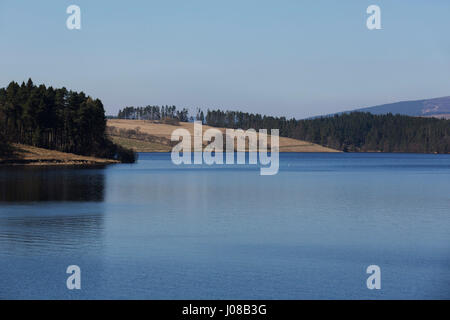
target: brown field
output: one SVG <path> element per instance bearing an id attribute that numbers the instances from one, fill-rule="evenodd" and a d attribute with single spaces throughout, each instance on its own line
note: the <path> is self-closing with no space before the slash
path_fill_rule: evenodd
<path id="1" fill-rule="evenodd" d="M 17 144 L 13 144 L 14 152 L 13 156 L 4 157 L 0 157 L 0 164 L 17 165 L 94 165 L 102 165 L 114 163 L 119 163 L 116 160 L 104 159 L 92 157 L 76 155 L 71 153 L 67 153 L 35 147 L 27 145 Z"/>
<path id="2" fill-rule="evenodd" d="M 110 136 L 111 140 L 115 143 L 129 149 L 131 149 L 137 152 L 171 152 L 172 147 L 170 145 L 152 142 L 145 141 L 141 140 L 117 136 Z"/>
<path id="3" fill-rule="evenodd" d="M 194 123 L 181 122 L 177 125 L 162 124 L 155 121 L 141 120 L 132 120 L 112 119 L 107 122 L 109 129 L 115 128 L 115 132 L 111 137 L 114 142 L 133 149 L 138 152 L 170 152 L 172 148 L 170 141 L 171 135 L 174 130 L 180 128 L 187 129 L 193 137 Z M 280 152 L 341 152 L 336 150 L 308 142 L 284 137 L 279 137 Z M 118 133 L 119 131 L 124 132 L 128 130 L 133 130 L 139 132 L 141 137 L 134 136 L 131 138 Z M 203 125 L 203 133 L 212 127 Z M 225 133 L 226 128 L 216 128 Z M 145 139 L 150 140 L 152 138 L 159 141 L 144 141 Z M 270 144 L 270 135 L 267 140 Z"/>

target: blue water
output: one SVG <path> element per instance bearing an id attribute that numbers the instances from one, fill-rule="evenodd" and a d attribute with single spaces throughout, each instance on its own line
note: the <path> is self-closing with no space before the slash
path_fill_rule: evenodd
<path id="1" fill-rule="evenodd" d="M 0 299 L 347 299 L 450 299 L 450 155 L 383 154 L 281 154 L 279 175 L 262 177 L 257 166 L 172 166 L 169 154 L 140 154 L 139 163 L 114 165 L 103 168 L 0 168 Z M 377 264 L 381 269 L 381 290 L 369 290 L 366 286 L 366 267 Z M 81 267 L 81 290 L 68 290 L 66 269 L 70 264 Z"/>

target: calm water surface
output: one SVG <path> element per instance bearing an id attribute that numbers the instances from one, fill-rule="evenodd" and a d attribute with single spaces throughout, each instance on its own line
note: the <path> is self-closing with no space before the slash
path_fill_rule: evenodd
<path id="1" fill-rule="evenodd" d="M 139 163 L 114 165 L 104 168 L 0 168 L 0 299 L 83 299 L 87 298 L 162 299 L 314 299 L 395 298 L 400 299 L 439 298 L 450 299 L 450 155 L 363 154 L 282 154 L 279 175 L 261 177 L 256 166 L 178 167 L 171 164 L 170 154 L 140 154 Z M 80 266 L 82 275 L 82 290 L 69 291 L 66 287 L 66 267 L 73 264 Z M 382 290 L 368 290 L 366 268 L 374 263 L 382 269 Z"/>

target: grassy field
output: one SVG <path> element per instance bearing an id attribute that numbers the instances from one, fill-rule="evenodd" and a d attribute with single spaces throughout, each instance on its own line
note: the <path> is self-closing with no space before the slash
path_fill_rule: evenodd
<path id="1" fill-rule="evenodd" d="M 172 147 L 169 145 L 141 140 L 116 136 L 110 136 L 111 140 L 115 143 L 129 149 L 139 152 L 171 152 Z"/>
<path id="2" fill-rule="evenodd" d="M 167 152 L 171 151 L 172 147 L 170 143 L 171 134 L 175 129 L 182 128 L 187 129 L 193 138 L 194 123 L 181 122 L 177 125 L 162 124 L 153 121 L 141 120 L 133 120 L 111 119 L 107 124 L 110 130 L 113 129 L 114 133 L 111 137 L 113 141 L 125 147 L 131 148 L 138 152 Z M 339 151 L 308 142 L 284 137 L 279 137 L 280 148 L 280 152 L 339 152 Z M 127 130 L 129 132 L 133 131 L 139 133 L 134 135 L 126 135 Z M 203 133 L 207 130 L 213 127 L 203 125 Z M 226 128 L 216 128 L 225 133 Z M 268 140 L 270 144 L 270 136 Z"/>
<path id="3" fill-rule="evenodd" d="M 92 157 L 76 155 L 71 153 L 67 153 L 35 147 L 27 145 L 17 144 L 13 144 L 14 153 L 7 157 L 0 157 L 0 164 L 23 165 L 23 164 L 30 165 L 101 165 L 115 163 L 119 163 L 116 160 L 104 159 Z"/>

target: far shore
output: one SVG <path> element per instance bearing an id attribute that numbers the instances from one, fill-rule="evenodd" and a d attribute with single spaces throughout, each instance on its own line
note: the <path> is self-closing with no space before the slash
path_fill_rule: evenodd
<path id="1" fill-rule="evenodd" d="M 186 122 L 180 122 L 177 124 L 160 123 L 159 121 L 142 120 L 111 119 L 107 121 L 107 132 L 113 142 L 122 146 L 133 150 L 136 152 L 171 152 L 173 146 L 178 142 L 171 142 L 171 136 L 172 132 L 180 127 L 187 130 L 194 136 L 193 132 L 194 124 Z M 305 141 L 283 137 L 279 137 L 279 152 L 303 153 L 322 152 L 328 153 L 331 152 L 342 152 L 340 151 Z M 203 125 L 203 132 L 213 127 Z M 215 128 L 225 133 L 226 128 Z M 270 135 L 268 139 L 270 143 Z M 204 147 L 208 144 L 204 143 Z"/>
<path id="2" fill-rule="evenodd" d="M 170 124 L 160 123 L 156 121 L 134 120 L 108 120 L 107 124 L 109 137 L 115 143 L 123 147 L 131 149 L 137 152 L 171 152 L 173 147 L 177 143 L 170 140 L 172 132 L 176 129 L 183 128 L 193 133 L 193 123 L 181 122 L 177 124 Z M 118 163 L 120 162 L 116 160 L 99 158 L 79 155 L 52 150 L 21 144 L 12 144 L 13 154 L 6 156 L 0 156 L 0 166 L 99 166 Z M 280 146 L 279 152 L 303 152 L 307 153 L 316 152 L 341 152 L 336 150 L 308 142 L 284 137 L 279 137 Z M 212 127 L 204 125 L 203 128 L 204 131 Z M 226 128 L 217 128 L 224 132 Z"/>

